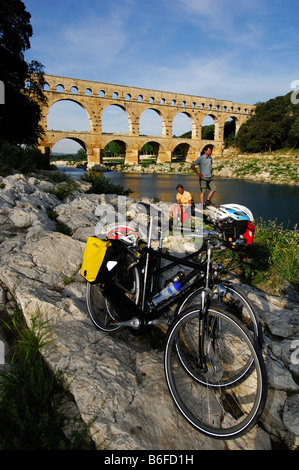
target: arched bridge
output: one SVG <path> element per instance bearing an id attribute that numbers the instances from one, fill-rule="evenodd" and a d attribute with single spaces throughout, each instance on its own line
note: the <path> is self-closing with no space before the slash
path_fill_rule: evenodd
<path id="1" fill-rule="evenodd" d="M 230 118 L 235 121 L 235 132 L 254 113 L 255 106 L 236 103 L 230 101 L 133 87 L 49 75 L 45 75 L 46 85 L 44 91 L 47 98 L 47 102 L 42 111 L 43 116 L 41 123 L 46 133 L 39 144 L 40 148 L 45 154 L 49 154 L 54 144 L 64 138 L 72 139 L 82 145 L 87 154 L 89 167 L 102 162 L 104 148 L 110 141 L 119 141 L 125 148 L 125 163 L 130 164 L 138 163 L 141 150 L 146 143 L 151 143 L 157 153 L 157 163 L 170 162 L 175 148 L 179 145 L 183 149 L 186 161 L 191 162 L 201 154 L 203 148 L 208 144 L 213 145 L 213 155 L 220 155 L 224 145 L 224 124 Z M 47 117 L 50 107 L 55 103 L 62 100 L 70 100 L 80 105 L 87 113 L 90 124 L 90 132 L 53 131 L 47 129 Z M 129 132 L 125 134 L 108 134 L 102 132 L 101 118 L 104 110 L 111 105 L 116 105 L 123 109 L 127 115 Z M 148 109 L 153 110 L 160 115 L 162 126 L 162 136 L 139 135 L 139 123 L 142 113 Z M 184 113 L 190 118 L 192 131 L 191 139 L 172 136 L 173 121 L 179 113 Z M 201 139 L 202 122 L 206 116 L 211 116 L 215 122 L 214 140 L 205 140 Z"/>

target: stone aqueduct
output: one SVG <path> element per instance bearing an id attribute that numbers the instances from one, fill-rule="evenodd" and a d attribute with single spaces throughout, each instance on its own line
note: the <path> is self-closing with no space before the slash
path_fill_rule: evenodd
<path id="1" fill-rule="evenodd" d="M 228 118 L 232 118 L 235 122 L 236 133 L 239 128 L 254 112 L 255 107 L 229 101 L 133 87 L 49 75 L 45 75 L 46 85 L 44 89 L 47 99 L 47 104 L 43 107 L 41 124 L 45 130 L 45 134 L 39 144 L 39 148 L 48 156 L 54 144 L 65 137 L 80 143 L 86 151 L 89 167 L 102 162 L 104 148 L 111 141 L 121 142 L 125 147 L 125 163 L 130 164 L 138 163 L 141 150 L 145 143 L 151 143 L 157 152 L 157 163 L 170 162 L 175 148 L 179 145 L 183 148 L 186 162 L 191 162 L 201 154 L 203 148 L 208 144 L 213 145 L 213 155 L 220 155 L 224 145 L 224 124 Z M 87 113 L 90 124 L 90 132 L 55 131 L 47 129 L 47 115 L 51 106 L 60 100 L 70 100 L 80 105 Z M 102 133 L 101 119 L 104 109 L 111 105 L 116 105 L 123 109 L 127 115 L 129 132 L 125 134 L 114 134 Z M 159 115 L 162 123 L 162 136 L 139 135 L 139 121 L 142 114 L 147 109 L 155 110 Z M 184 113 L 191 119 L 192 135 L 191 139 L 172 137 L 172 126 L 175 116 L 180 113 Z M 202 140 L 201 136 L 202 120 L 208 115 L 212 117 L 215 125 L 214 140 Z"/>

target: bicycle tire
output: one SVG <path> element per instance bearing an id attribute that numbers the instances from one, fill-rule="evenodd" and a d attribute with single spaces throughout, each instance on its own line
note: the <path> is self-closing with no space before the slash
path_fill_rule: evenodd
<path id="1" fill-rule="evenodd" d="M 262 348 L 263 342 L 263 334 L 261 321 L 258 314 L 249 300 L 242 292 L 240 288 L 227 282 L 221 282 L 225 289 L 225 294 L 217 297 L 217 301 L 221 303 L 228 311 L 238 318 L 243 323 L 244 323 L 248 330 L 253 333 L 255 339 L 259 347 Z M 175 315 L 180 315 L 182 311 L 196 304 L 204 287 L 202 287 L 191 293 L 191 294 L 182 301 L 180 305 L 178 305 Z"/>
<path id="2" fill-rule="evenodd" d="M 169 329 L 165 351 L 164 364 L 166 381 L 171 395 L 175 404 L 186 420 L 199 431 L 214 438 L 229 439 L 237 437 L 243 434 L 253 427 L 259 420 L 265 405 L 267 394 L 267 377 L 265 365 L 259 347 L 254 343 L 245 327 L 232 315 L 219 308 L 210 308 L 208 312 L 208 330 L 213 320 L 222 324 L 218 336 L 211 337 L 205 334 L 205 351 L 208 367 L 207 372 L 202 372 L 198 365 L 199 355 L 198 350 L 199 310 L 193 307 L 182 313 Z M 178 341 L 186 357 L 179 357 Z M 248 355 L 252 362 L 248 370 Z M 235 373 L 239 368 L 243 373 Z"/>
<path id="3" fill-rule="evenodd" d="M 113 332 L 118 330 L 123 327 L 117 323 L 120 319 L 119 316 L 113 308 L 112 303 L 105 298 L 102 292 L 100 284 L 95 284 L 87 283 L 86 290 L 86 300 L 88 313 L 94 325 L 99 329 L 105 332 Z M 141 292 L 141 276 L 140 272 L 136 266 L 130 267 L 133 261 L 133 257 L 128 253 L 119 264 L 113 282 L 117 283 L 118 287 L 121 287 L 127 296 L 137 304 L 139 303 Z"/>

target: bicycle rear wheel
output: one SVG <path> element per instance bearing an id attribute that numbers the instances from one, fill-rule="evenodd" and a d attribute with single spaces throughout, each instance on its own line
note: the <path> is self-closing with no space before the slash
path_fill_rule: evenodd
<path id="1" fill-rule="evenodd" d="M 86 300 L 89 316 L 96 327 L 101 330 L 107 332 L 113 332 L 123 327 L 116 322 L 121 319 L 114 309 L 112 303 L 105 298 L 102 292 L 100 284 L 93 284 L 87 283 L 86 292 Z M 133 257 L 128 254 L 122 261 L 120 261 L 114 278 L 112 282 L 125 293 L 125 295 L 138 304 L 141 293 L 141 274 L 136 266 L 132 267 Z"/>
<path id="2" fill-rule="evenodd" d="M 208 313 L 204 344 L 205 363 L 208 365 L 206 373 L 199 367 L 199 311 L 195 308 L 191 308 L 183 313 L 169 329 L 164 362 L 166 380 L 172 397 L 179 410 L 191 425 L 203 433 L 213 437 L 227 439 L 236 437 L 246 432 L 256 424 L 262 413 L 265 405 L 267 393 L 267 377 L 265 367 L 260 350 L 251 340 L 249 334 L 241 323 L 233 316 L 220 309 L 210 308 Z"/>

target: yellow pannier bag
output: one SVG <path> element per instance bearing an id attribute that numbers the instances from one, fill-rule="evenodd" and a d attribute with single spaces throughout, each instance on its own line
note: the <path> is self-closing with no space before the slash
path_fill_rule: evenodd
<path id="1" fill-rule="evenodd" d="M 81 274 L 87 281 L 91 283 L 96 281 L 101 267 L 105 257 L 107 249 L 111 246 L 111 242 L 108 240 L 101 240 L 95 237 L 88 237 L 86 245 L 84 251 L 83 260 L 81 268 Z"/>

